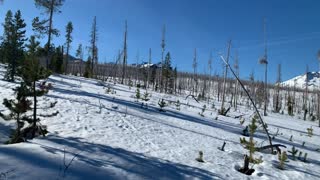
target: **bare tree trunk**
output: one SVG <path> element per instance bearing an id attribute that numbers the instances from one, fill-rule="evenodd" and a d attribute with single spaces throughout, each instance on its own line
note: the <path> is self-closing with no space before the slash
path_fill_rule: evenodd
<path id="1" fill-rule="evenodd" d="M 225 110 L 224 105 L 225 100 L 226 86 L 226 81 L 228 69 L 227 65 L 226 64 L 225 69 L 224 75 L 223 86 L 222 103 L 220 111 L 220 115 L 221 114 L 223 115 Z M 231 39 L 228 44 L 227 59 L 226 58 L 227 63 L 229 62 L 229 58 L 231 45 Z"/>

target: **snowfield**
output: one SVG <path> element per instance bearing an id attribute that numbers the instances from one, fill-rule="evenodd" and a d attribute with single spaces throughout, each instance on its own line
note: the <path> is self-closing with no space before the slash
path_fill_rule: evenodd
<path id="1" fill-rule="evenodd" d="M 47 125 L 49 133 L 46 137 L 39 137 L 24 143 L 9 145 L 0 145 L 0 179 L 22 179 L 26 180 L 45 179 L 186 179 L 312 179 L 320 179 L 320 130 L 317 126 L 317 122 L 305 121 L 284 115 L 271 113 L 263 119 L 267 122 L 271 134 L 275 135 L 278 129 L 279 133 L 272 142 L 287 145 L 287 150 L 291 150 L 292 146 L 308 154 L 307 163 L 291 159 L 290 154 L 284 170 L 278 169 L 278 156 L 267 153 L 255 152 L 255 157 L 262 157 L 263 163 L 254 165 L 255 173 L 250 177 L 235 170 L 243 165 L 243 155 L 249 152 L 240 144 L 239 139 L 245 126 L 250 123 L 253 111 L 241 106 L 238 111 L 231 110 L 227 117 L 217 116 L 217 110 L 212 108 L 207 102 L 198 102 L 184 96 L 167 95 L 149 91 L 151 98 L 147 103 L 148 107 L 142 105 L 142 100 L 135 100 L 135 94 L 136 88 L 115 84 L 110 82 L 102 83 L 100 81 L 72 76 L 52 75 L 48 80 L 53 86 L 49 93 L 39 99 L 39 115 L 46 116 L 58 111 L 58 115 L 51 117 L 41 117 L 43 125 Z M 10 83 L 0 80 L 0 110 L 4 114 L 8 112 L 2 104 L 4 98 L 15 98 L 12 89 L 19 83 Z M 10 128 L 15 128 L 15 121 L 6 121 L 0 118 L 0 143 L 5 142 L 10 134 Z M 180 100 L 182 109 L 178 111 L 173 103 L 164 108 L 167 112 L 159 112 L 158 100 L 162 98 L 172 101 Z M 261 127 L 254 137 L 257 142 L 257 146 L 269 144 Z M 204 164 L 196 161 L 200 150 L 204 152 Z M 205 103 L 208 107 L 203 117 L 198 114 Z M 306 130 L 313 126 L 313 136 L 309 137 Z M 243 115 L 245 123 L 241 126 L 238 115 Z M 0 68 L 0 79 L 4 76 L 4 69 Z M 106 93 L 108 85 L 115 93 Z M 46 108 L 53 102 L 57 102 L 53 108 Z M 225 140 L 225 151 L 219 150 Z M 220 107 L 220 102 L 215 102 L 216 109 Z M 146 91 L 141 89 L 141 96 Z M 288 141 L 292 135 L 292 142 Z"/>
<path id="2" fill-rule="evenodd" d="M 320 83 L 320 73 L 318 72 L 308 72 L 308 79 L 306 74 L 300 75 L 290 79 L 281 83 L 282 86 L 287 87 L 292 87 L 296 86 L 296 88 L 300 88 L 303 89 L 306 87 L 306 83 L 307 81 L 308 89 L 311 90 L 315 90 L 319 89 Z"/>

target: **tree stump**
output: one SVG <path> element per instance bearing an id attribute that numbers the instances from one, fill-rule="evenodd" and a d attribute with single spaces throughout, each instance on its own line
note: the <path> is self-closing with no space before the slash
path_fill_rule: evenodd
<path id="1" fill-rule="evenodd" d="M 246 154 L 244 157 L 244 166 L 239 169 L 238 171 L 244 174 L 249 175 L 253 175 L 251 174 L 255 171 L 254 169 L 250 169 L 249 166 L 249 158 Z"/>

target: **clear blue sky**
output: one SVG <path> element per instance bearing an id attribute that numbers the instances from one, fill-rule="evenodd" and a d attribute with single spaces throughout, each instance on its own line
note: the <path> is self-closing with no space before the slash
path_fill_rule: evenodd
<path id="1" fill-rule="evenodd" d="M 253 69 L 257 79 L 263 80 L 263 66 L 258 64 L 259 57 L 263 55 L 264 50 L 263 43 L 263 20 L 265 16 L 267 23 L 267 32 L 269 67 L 269 82 L 274 82 L 276 78 L 277 64 L 281 62 L 282 66 L 283 81 L 304 72 L 307 64 L 312 72 L 318 70 L 317 52 L 320 47 L 320 1 L 314 0 L 223 0 L 98 0 L 66 0 L 62 9 L 62 13 L 54 16 L 54 26 L 60 30 L 61 36 L 53 39 L 56 45 L 62 45 L 65 41 L 65 25 L 72 20 L 74 27 L 72 50 L 73 55 L 79 43 L 89 45 L 89 38 L 93 17 L 97 15 L 98 35 L 99 61 L 113 61 L 119 50 L 123 45 L 124 20 L 128 20 L 128 63 L 135 63 L 138 51 L 140 53 L 140 61 L 146 61 L 148 56 L 148 49 L 152 48 L 154 62 L 160 60 L 161 54 L 160 44 L 161 40 L 161 31 L 163 24 L 166 24 L 166 50 L 171 52 L 173 65 L 177 66 L 179 70 L 191 71 L 194 47 L 198 49 L 198 55 L 199 63 L 198 72 L 202 72 L 206 69 L 210 51 L 213 50 L 214 60 L 214 72 L 222 73 L 222 62 L 217 54 L 226 52 L 226 45 L 228 40 L 232 39 L 232 58 L 238 51 L 240 66 L 240 73 L 242 78 L 247 78 Z M 3 22 L 6 11 L 10 9 L 14 11 L 20 9 L 28 25 L 27 29 L 28 35 L 32 35 L 31 26 L 31 19 L 40 15 L 41 11 L 35 7 L 33 0 L 6 0 L 0 7 L 0 22 Z M 0 35 L 4 28 L 0 27 Z"/>

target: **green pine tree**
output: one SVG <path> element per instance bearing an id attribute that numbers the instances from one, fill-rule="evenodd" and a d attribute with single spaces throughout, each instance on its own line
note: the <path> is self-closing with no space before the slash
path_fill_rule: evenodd
<path id="1" fill-rule="evenodd" d="M 73 39 L 71 34 L 73 30 L 73 27 L 72 22 L 68 22 L 67 26 L 66 27 L 66 56 L 65 69 L 65 73 L 69 72 L 68 71 L 69 56 L 69 52 L 71 44 Z"/>
<path id="2" fill-rule="evenodd" d="M 172 83 L 173 78 L 172 74 L 171 59 L 170 53 L 168 52 L 165 57 L 165 59 L 163 67 L 162 75 L 164 83 L 165 92 L 168 93 L 170 88 L 170 93 L 172 92 L 172 88 L 173 82 Z"/>
<path id="3" fill-rule="evenodd" d="M 26 55 L 26 60 L 21 71 L 21 75 L 23 80 L 23 83 L 29 88 L 29 92 L 28 96 L 32 97 L 33 101 L 33 118 L 31 124 L 26 133 L 30 138 L 34 138 L 36 133 L 36 132 L 40 133 L 44 135 L 45 131 L 39 126 L 37 124 L 40 120 L 37 116 L 37 97 L 44 95 L 49 90 L 45 88 L 39 88 L 41 89 L 36 88 L 36 82 L 42 79 L 44 79 L 48 78 L 51 73 L 51 72 L 40 66 L 39 61 L 36 50 L 37 50 L 40 43 L 32 36 L 29 41 L 28 47 L 28 51 Z"/>
<path id="4" fill-rule="evenodd" d="M 85 71 L 83 76 L 87 78 L 91 78 L 92 77 L 91 70 L 91 57 L 89 56 L 86 62 L 85 67 Z"/>
<path id="5" fill-rule="evenodd" d="M 42 13 L 48 16 L 44 19 L 40 20 L 40 18 L 38 17 L 34 18 L 32 24 L 33 29 L 37 34 L 38 37 L 42 37 L 46 34 L 48 37 L 47 42 L 45 47 L 46 53 L 46 68 L 49 69 L 49 65 L 50 65 L 49 61 L 51 54 L 51 49 L 52 51 L 51 44 L 52 36 L 59 36 L 59 32 L 57 28 L 56 30 L 53 25 L 53 14 L 62 12 L 60 10 L 65 0 L 34 0 L 35 4 L 37 8 L 42 9 L 44 13 Z"/>
<path id="6" fill-rule="evenodd" d="M 15 75 L 17 75 L 18 69 L 21 64 L 22 64 L 24 57 L 24 43 L 27 39 L 25 37 L 25 33 L 26 33 L 25 29 L 26 25 L 23 20 L 21 14 L 20 10 L 18 10 L 13 17 L 11 11 L 8 11 L 6 15 L 4 26 L 4 39 L 2 47 L 3 57 L 4 57 L 4 61 L 8 63 L 7 70 L 5 75 L 5 79 L 11 82 L 15 81 Z"/>
<path id="7" fill-rule="evenodd" d="M 54 52 L 51 60 L 51 64 L 50 66 L 53 71 L 57 73 L 62 73 L 64 68 L 66 68 L 63 65 L 63 50 L 62 48 L 64 47 L 58 46 L 60 47 L 55 48 L 55 52 Z"/>
<path id="8" fill-rule="evenodd" d="M 24 125 L 24 121 L 29 121 L 30 123 L 30 119 L 23 115 L 29 110 L 31 110 L 31 101 L 27 99 L 28 93 L 29 95 L 29 90 L 27 86 L 22 82 L 19 87 L 15 88 L 14 90 L 16 95 L 16 99 L 15 100 L 11 99 L 12 100 L 4 99 L 3 103 L 5 107 L 7 107 L 10 111 L 10 117 L 16 120 L 16 129 L 11 138 L 7 143 L 11 144 L 15 143 L 19 143 L 24 141 L 24 138 L 21 133 L 21 129 L 22 129 Z"/>

